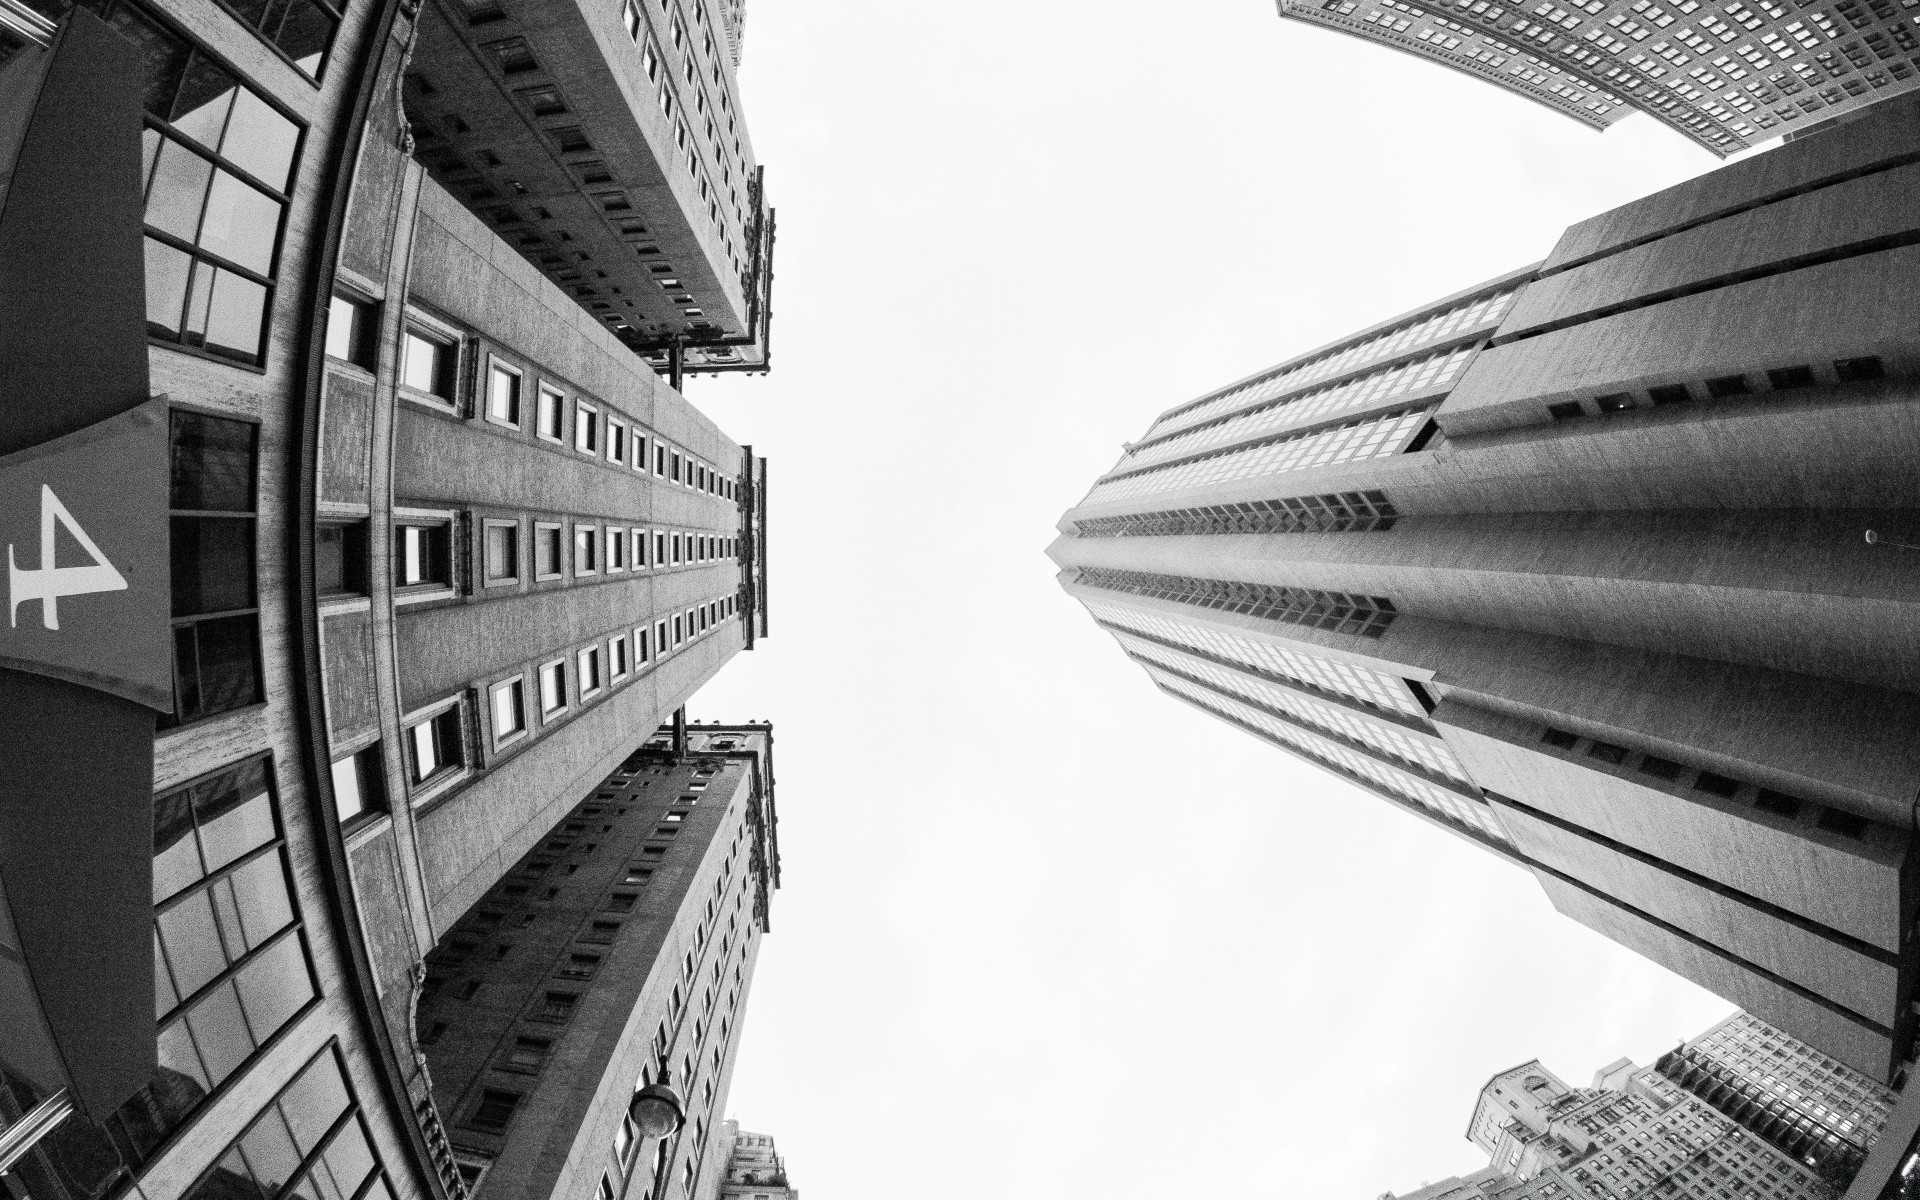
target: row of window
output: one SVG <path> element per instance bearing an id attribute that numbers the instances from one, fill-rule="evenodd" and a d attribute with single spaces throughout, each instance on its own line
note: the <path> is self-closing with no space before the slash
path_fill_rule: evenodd
<path id="1" fill-rule="evenodd" d="M 1680 382 L 1651 387 L 1643 391 L 1606 393 L 1587 400 L 1562 401 L 1547 406 L 1548 415 L 1557 422 L 1597 415 L 1602 416 L 1644 408 L 1662 407 L 1705 399 L 1714 400 L 1765 393 L 1799 390 L 1824 385 L 1830 381 L 1840 383 L 1870 382 L 1886 376 L 1884 361 L 1875 355 L 1832 361 L 1830 377 L 1826 366 L 1803 364 L 1711 378 L 1692 383 Z"/>
<path id="2" fill-rule="evenodd" d="M 406 396 L 461 415 L 477 406 L 487 422 L 531 434 L 538 440 L 703 493 L 737 502 L 740 497 L 738 481 L 715 465 L 656 436 L 635 420 L 618 416 L 612 408 L 579 395 L 530 368 L 470 342 L 464 353 L 484 356 L 486 368 L 474 406 L 465 403 L 460 391 L 462 339 L 455 331 L 413 314 L 402 330 L 399 379 Z M 330 303 L 326 339 L 327 355 L 370 371 L 378 370 L 378 306 L 370 300 L 339 292 Z"/>
<path id="3" fill-rule="evenodd" d="M 1079 568 L 1075 582 L 1091 587 L 1240 613 L 1254 617 L 1372 638 L 1382 637 L 1397 613 L 1389 598 L 1255 583 L 1101 568 Z"/>
<path id="4" fill-rule="evenodd" d="M 1371 490 L 1254 501 L 1078 520 L 1074 524 L 1077 537 L 1168 536 L 1267 533 L 1381 531 L 1393 528 L 1398 514 L 1383 491 Z"/>
<path id="5" fill-rule="evenodd" d="M 409 777 L 417 792 L 434 791 L 481 759 L 468 732 L 496 753 L 604 697 L 740 613 L 739 595 L 728 595 L 617 633 L 536 665 L 530 676 L 524 670 L 486 684 L 485 710 L 470 715 L 471 698 L 461 693 L 409 718 L 406 728 Z"/>

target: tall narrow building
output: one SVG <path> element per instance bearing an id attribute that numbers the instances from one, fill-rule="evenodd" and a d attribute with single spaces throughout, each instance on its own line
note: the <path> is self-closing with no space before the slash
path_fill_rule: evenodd
<path id="1" fill-rule="evenodd" d="M 1920 541 L 1909 466 L 1920 447 L 1920 332 L 1911 319 L 1920 267 L 1920 97 L 1901 98 L 1845 124 L 1572 226 L 1545 260 L 1353 334 L 1165 412 L 1065 516 L 1050 550 L 1065 588 L 1167 694 L 1293 753 L 1536 875 L 1555 907 L 1880 1082 L 1903 1081 L 1915 1051 L 1911 801 L 1920 779 L 1920 652 L 1914 645 L 1913 555 L 1886 540 Z"/>
<path id="2" fill-rule="evenodd" d="M 1280 16 L 1374 42 L 1492 83 L 1602 131 L 1633 110 L 1643 111 L 1722 157 L 1782 134 L 1791 137 L 1920 84 L 1920 36 L 1908 7 L 1893 0 L 1845 0 L 1815 8 L 1763 0 L 1547 0 L 1538 3 L 1436 0 L 1417 6 L 1402 0 L 1276 0 Z"/>
<path id="3" fill-rule="evenodd" d="M 329 1200 L 460 1200 L 467 1190 L 453 1148 L 471 1127 L 466 1093 L 435 1092 L 416 1034 L 423 959 L 725 663 L 765 634 L 766 461 L 685 400 L 684 372 L 764 364 L 771 231 L 733 80 L 741 11 L 700 2 L 212 0 L 0 0 L 0 542 L 11 546 L 0 653 L 0 1189 L 12 1200 L 301 1195 Z M 711 886 L 714 866 L 688 863 L 676 886 Z"/>

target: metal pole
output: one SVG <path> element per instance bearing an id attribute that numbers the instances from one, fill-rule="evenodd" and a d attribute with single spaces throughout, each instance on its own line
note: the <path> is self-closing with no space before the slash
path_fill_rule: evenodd
<path id="1" fill-rule="evenodd" d="M 63 1088 L 24 1114 L 20 1119 L 0 1130 L 0 1174 L 7 1172 L 43 1138 L 76 1110 L 67 1090 Z"/>

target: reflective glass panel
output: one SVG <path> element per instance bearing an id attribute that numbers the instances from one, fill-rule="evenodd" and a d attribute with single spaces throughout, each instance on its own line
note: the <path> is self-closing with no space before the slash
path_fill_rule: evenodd
<path id="1" fill-rule="evenodd" d="M 230 983 L 222 983 L 187 1013 L 187 1021 L 211 1078 L 216 1085 L 242 1064 L 252 1053 L 255 1047 L 242 1016 L 238 998 Z"/>
<path id="2" fill-rule="evenodd" d="M 348 1106 L 349 1097 L 336 1064 L 331 1055 L 324 1055 L 309 1066 L 281 1097 L 279 1105 L 289 1124 L 293 1138 L 303 1153 L 311 1151 Z"/>
<path id="3" fill-rule="evenodd" d="M 176 985 L 183 993 L 190 995 L 216 978 L 229 965 L 218 932 L 210 899 L 204 891 L 190 896 L 157 916 L 159 932 Z"/>
<path id="4" fill-rule="evenodd" d="M 187 254 L 152 238 L 146 238 L 145 244 L 148 333 L 173 339 L 179 338 L 191 260 Z"/>
<path id="5" fill-rule="evenodd" d="M 223 67 L 196 51 L 183 77 L 169 120 L 176 129 L 210 148 L 218 146 L 236 93 L 240 90 L 234 77 Z"/>
<path id="6" fill-rule="evenodd" d="M 301 1156 L 295 1147 L 277 1108 L 271 1107 L 243 1136 L 238 1146 L 254 1179 L 270 1192 L 286 1182 L 300 1168 Z"/>
<path id="7" fill-rule="evenodd" d="M 216 171 L 209 192 L 198 245 L 260 275 L 271 274 L 275 246 L 283 205 L 225 171 Z"/>
<path id="8" fill-rule="evenodd" d="M 237 869 L 231 878 L 247 946 L 251 949 L 261 944 L 269 937 L 293 922 L 294 916 L 285 883 L 285 877 L 280 854 L 270 852 Z"/>
<path id="9" fill-rule="evenodd" d="M 161 149 L 146 200 L 145 221 L 149 226 L 188 241 L 195 238 L 213 169 L 209 160 L 187 148 L 184 144 L 168 139 Z"/>
<path id="10" fill-rule="evenodd" d="M 256 1040 L 264 1043 L 313 997 L 313 986 L 302 951 L 298 934 L 282 938 L 245 967 L 236 978 L 243 1007 Z"/>
<path id="11" fill-rule="evenodd" d="M 266 289 L 261 285 L 226 271 L 219 271 L 206 323 L 205 346 L 209 352 L 247 363 L 259 361 L 266 305 Z"/>
<path id="12" fill-rule="evenodd" d="M 269 797 L 262 791 L 248 796 L 238 804 L 224 806 L 211 813 L 203 809 L 199 814 L 201 839 L 209 871 L 215 870 L 274 838 L 274 826 Z"/>
<path id="13" fill-rule="evenodd" d="M 287 190 L 290 170 L 298 147 L 299 128 L 258 96 L 243 88 L 238 96 L 220 148 L 223 156 L 267 185 L 282 192 Z"/>

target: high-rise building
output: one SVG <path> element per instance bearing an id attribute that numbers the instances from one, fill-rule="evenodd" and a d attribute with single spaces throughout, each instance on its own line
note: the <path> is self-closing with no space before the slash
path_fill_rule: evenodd
<path id="1" fill-rule="evenodd" d="M 732 1148 L 723 1170 L 712 1179 L 710 1189 L 703 1194 L 702 1200 L 798 1200 L 800 1193 L 789 1183 L 784 1162 L 778 1153 L 772 1137 L 740 1130 L 737 1121 L 727 1120 L 724 1128 Z"/>
<path id="2" fill-rule="evenodd" d="M 736 38 L 702 2 L 632 4 L 159 0 L 0 0 L 0 540 L 11 547 L 0 647 L 0 979 L 0 1191 L 41 1200 L 231 1194 L 457 1200 L 465 1189 L 414 1031 L 422 959 L 727 660 L 765 634 L 765 460 L 723 432 L 673 387 L 684 371 L 755 361 L 764 349 L 768 230 L 731 80 Z"/>
<path id="3" fill-rule="evenodd" d="M 722 1122 L 747 997 L 779 870 L 769 725 L 699 726 L 662 734 L 626 760 L 454 926 L 429 957 L 417 1021 L 439 1110 L 447 1118 L 453 1150 L 473 1185 L 504 1196 L 633 1198 L 697 1195 L 696 1181 L 724 1170 L 737 1145 Z M 636 1090 L 665 1081 L 684 1097 L 684 1121 L 677 1137 L 647 1141 L 628 1110 Z"/>
<path id="4" fill-rule="evenodd" d="M 1779 135 L 1793 136 L 1920 84 L 1920 35 L 1904 0 L 1844 0 L 1818 7 L 1765 0 L 1543 0 L 1539 3 L 1433 0 L 1417 6 L 1402 0 L 1276 0 L 1280 16 L 1379 43 L 1500 86 L 1599 130 L 1633 110 L 1645 112 L 1722 157 Z"/>
<path id="5" fill-rule="evenodd" d="M 1656 1196 L 1682 1200 L 1724 1200 L 1729 1196 L 1762 1200 L 1827 1200 L 1832 1191 L 1812 1169 L 1746 1131 L 1732 1120 L 1655 1072 L 1622 1060 L 1600 1070 L 1591 1088 L 1570 1088 L 1535 1060 L 1495 1076 L 1480 1092 L 1467 1137 L 1491 1156 L 1490 1167 L 1401 1195 L 1397 1200 L 1613 1200 L 1625 1196 Z"/>
<path id="6" fill-rule="evenodd" d="M 1920 438 L 1920 336 L 1910 318 L 1920 253 L 1920 97 L 1901 97 L 1842 125 L 1571 226 L 1547 259 L 1361 331 L 1165 412 L 1064 517 L 1050 550 L 1066 589 L 1167 694 L 1281 747 L 1535 874 L 1556 908 L 1879 1081 L 1901 1080 L 1915 1051 L 1911 813 L 1920 752 L 1906 732 L 1920 715 L 1920 655 L 1911 639 L 1913 554 L 1886 541 L 1920 542 L 1908 475 Z"/>
<path id="7" fill-rule="evenodd" d="M 1653 1069 L 1783 1151 L 1835 1179 L 1852 1179 L 1876 1142 L 1898 1098 L 1890 1090 L 1747 1013 L 1737 1013 L 1659 1058 Z"/>

